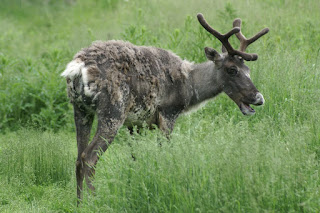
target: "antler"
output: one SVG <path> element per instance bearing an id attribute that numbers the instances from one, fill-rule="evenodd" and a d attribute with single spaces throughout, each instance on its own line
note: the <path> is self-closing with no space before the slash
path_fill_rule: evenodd
<path id="1" fill-rule="evenodd" d="M 244 52 L 249 45 L 264 35 L 269 32 L 269 28 L 265 28 L 262 30 L 254 36 L 249 39 L 248 39 L 242 34 L 241 30 L 235 34 L 240 41 L 240 51 L 242 51 Z M 234 29 L 236 27 L 241 29 L 241 19 L 238 18 L 234 20 L 233 25 Z"/>
<path id="2" fill-rule="evenodd" d="M 245 53 L 244 51 L 247 46 L 256 40 L 260 37 L 268 32 L 268 29 L 267 32 L 264 31 L 265 29 L 247 41 L 245 37 L 242 35 L 240 27 L 241 23 L 241 20 L 236 22 L 237 27 L 234 24 L 234 28 L 226 34 L 222 34 L 212 28 L 206 21 L 201 13 L 200 12 L 197 16 L 199 22 L 205 29 L 219 40 L 226 49 L 229 55 L 236 55 L 241 56 L 244 60 L 248 61 L 252 61 L 257 60 L 258 56 L 257 54 L 253 54 Z M 240 41 L 242 40 L 241 45 L 243 45 L 244 49 L 243 51 L 240 47 L 240 51 L 233 48 L 228 40 L 233 34 L 236 34 Z"/>

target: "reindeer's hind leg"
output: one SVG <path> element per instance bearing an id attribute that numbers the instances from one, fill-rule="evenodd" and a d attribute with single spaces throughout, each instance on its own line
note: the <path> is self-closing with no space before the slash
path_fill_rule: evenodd
<path id="1" fill-rule="evenodd" d="M 96 133 L 92 141 L 84 151 L 82 154 L 82 161 L 85 162 L 84 169 L 86 182 L 88 187 L 93 191 L 94 187 L 92 184 L 92 179 L 95 173 L 95 166 L 98 160 L 100 154 L 106 151 L 108 147 L 112 142 L 118 130 L 122 125 L 126 117 L 126 105 L 123 96 L 123 99 L 114 103 L 109 100 L 110 98 L 104 95 L 106 97 L 99 99 L 97 110 L 98 124 Z"/>
<path id="2" fill-rule="evenodd" d="M 89 141 L 91 128 L 94 117 L 94 113 L 93 112 L 89 112 L 87 109 L 76 104 L 74 104 L 74 116 L 76 128 L 77 136 L 77 141 L 78 155 L 76 163 L 76 173 L 77 187 L 77 191 L 78 203 L 81 199 L 81 192 L 83 188 L 83 181 L 84 177 L 83 168 L 83 162 L 81 158 L 81 155 L 86 148 L 88 144 Z"/>

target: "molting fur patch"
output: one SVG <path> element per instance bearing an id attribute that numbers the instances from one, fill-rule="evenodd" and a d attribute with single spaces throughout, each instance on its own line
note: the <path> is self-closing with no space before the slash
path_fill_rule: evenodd
<path id="1" fill-rule="evenodd" d="M 68 83 L 68 89 L 69 93 L 72 97 L 76 97 L 80 98 L 81 96 L 82 91 L 86 97 L 91 97 L 97 94 L 97 83 L 96 81 L 100 73 L 99 72 L 98 68 L 95 66 L 86 66 L 84 62 L 80 58 L 76 58 L 69 63 L 64 71 L 61 75 L 62 76 L 66 78 Z M 79 83 L 74 83 L 77 82 Z"/>
<path id="2" fill-rule="evenodd" d="M 85 65 L 83 61 L 79 59 L 75 59 L 69 63 L 64 71 L 61 75 L 63 77 L 71 79 L 69 80 L 75 80 L 73 79 L 81 74 L 81 70 Z"/>
<path id="3" fill-rule="evenodd" d="M 82 73 L 82 79 L 84 86 L 84 94 L 89 97 L 91 97 L 96 94 L 97 85 L 95 81 L 96 77 L 93 73 L 92 70 L 96 71 L 95 70 L 97 69 L 94 67 L 83 67 L 81 71 Z"/>

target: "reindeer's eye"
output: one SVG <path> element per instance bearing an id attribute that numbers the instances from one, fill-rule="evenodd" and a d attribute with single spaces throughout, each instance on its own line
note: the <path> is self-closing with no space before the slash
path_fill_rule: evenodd
<path id="1" fill-rule="evenodd" d="M 232 76 L 233 76 L 237 75 L 238 71 L 237 67 L 231 67 L 227 69 L 228 74 Z"/>

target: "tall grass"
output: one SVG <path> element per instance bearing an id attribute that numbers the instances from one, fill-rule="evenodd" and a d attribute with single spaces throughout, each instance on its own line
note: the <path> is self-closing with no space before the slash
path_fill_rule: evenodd
<path id="1" fill-rule="evenodd" d="M 274 125 L 265 119 L 257 123 L 254 132 L 250 127 L 249 120 L 236 123 L 221 117 L 205 125 L 196 118 L 191 118 L 193 127 L 187 135 L 178 125 L 170 142 L 163 141 L 162 146 L 158 146 L 158 140 L 156 134 L 147 133 L 140 136 L 128 137 L 126 141 L 132 143 L 132 148 L 125 146 L 117 141 L 100 160 L 97 171 L 96 182 L 97 192 L 95 197 L 88 197 L 83 206 L 84 211 L 131 212 L 248 212 L 270 211 L 285 212 L 297 211 L 316 212 L 319 208 L 319 185 L 318 160 L 313 149 L 308 147 L 312 135 L 307 127 L 295 126 L 288 124 L 282 123 L 280 128 L 288 134 L 284 135 L 272 128 L 264 129 L 266 125 Z M 136 161 L 132 160 L 131 155 L 132 149 L 135 156 Z"/>
<path id="2" fill-rule="evenodd" d="M 70 170 L 73 166 L 74 153 L 68 149 L 71 145 L 67 137 L 60 135 L 55 135 L 49 132 L 43 133 L 27 130 L 21 130 L 17 132 L 8 134 L 7 137 L 1 137 L 1 152 L 0 167 L 2 177 L 9 183 L 17 180 L 26 185 L 32 184 L 39 185 L 45 185 L 55 183 L 66 185 L 70 180 L 74 170 Z"/>
<path id="3" fill-rule="evenodd" d="M 226 1 L 168 1 L 143 0 L 135 1 L 86 1 L 82 0 L 72 1 L 4 0 L 0 10 L 0 130 L 0 155 L 0 211 L 7 212 L 232 212 L 320 212 L 319 178 L 320 140 L 319 102 L 320 98 L 320 54 L 320 14 L 317 9 L 320 5 L 318 1 L 276 1 L 270 0 Z M 138 45 L 151 45 L 171 50 L 186 59 L 198 63 L 206 60 L 203 48 L 209 46 L 219 50 L 222 45 L 200 26 L 194 16 L 201 11 L 213 27 L 222 32 L 228 31 L 234 18 L 241 17 L 243 21 L 243 33 L 249 37 L 264 27 L 270 27 L 271 32 L 249 47 L 248 51 L 259 53 L 259 61 L 247 63 L 254 83 L 267 100 L 265 106 L 256 109 L 256 116 L 243 117 L 235 105 L 225 94 L 220 96 L 195 113 L 178 118 L 170 143 L 164 139 L 160 132 L 144 130 L 141 134 L 131 136 L 125 128 L 121 129 L 113 144 L 101 158 L 97 166 L 95 185 L 97 189 L 95 196 L 85 194 L 81 208 L 76 207 L 74 167 L 76 147 L 71 107 L 67 100 L 64 80 L 58 76 L 78 49 L 88 46 L 93 40 L 124 39 Z M 232 45 L 237 46 L 239 41 L 232 39 Z M 136 157 L 136 161 L 132 160 L 131 153 Z"/>
<path id="4" fill-rule="evenodd" d="M 42 132 L 24 129 L 4 135 L 0 135 L 0 211 L 3 212 L 37 212 L 58 211 L 66 211 L 75 208 L 76 199 L 73 195 L 74 189 L 74 165 L 76 153 L 72 148 L 74 144 L 72 137 L 65 133 L 54 134 L 49 132 Z"/>

